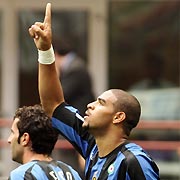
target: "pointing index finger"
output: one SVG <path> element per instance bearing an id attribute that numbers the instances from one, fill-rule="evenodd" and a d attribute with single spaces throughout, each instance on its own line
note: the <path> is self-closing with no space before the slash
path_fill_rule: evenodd
<path id="1" fill-rule="evenodd" d="M 45 16 L 44 20 L 44 24 L 47 24 L 51 25 L 51 3 L 47 3 L 46 8 Z"/>

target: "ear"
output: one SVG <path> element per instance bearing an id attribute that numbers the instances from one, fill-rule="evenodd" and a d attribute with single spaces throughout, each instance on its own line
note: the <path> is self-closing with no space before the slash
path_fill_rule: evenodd
<path id="1" fill-rule="evenodd" d="M 120 123 L 125 120 L 126 116 L 127 115 L 123 112 L 118 112 L 114 115 L 113 122 L 115 124 Z"/>
<path id="2" fill-rule="evenodd" d="M 28 133 L 24 133 L 21 138 L 20 140 L 22 145 L 23 146 L 27 146 L 30 140 L 30 137 Z"/>

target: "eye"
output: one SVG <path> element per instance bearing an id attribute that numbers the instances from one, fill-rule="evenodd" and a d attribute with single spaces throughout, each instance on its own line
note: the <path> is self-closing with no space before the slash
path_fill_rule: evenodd
<path id="1" fill-rule="evenodd" d="M 14 132 L 11 128 L 10 135 L 14 134 Z"/>
<path id="2" fill-rule="evenodd" d="M 100 98 L 98 98 L 98 102 L 102 105 L 105 105 L 106 103 L 106 101 L 104 99 Z"/>

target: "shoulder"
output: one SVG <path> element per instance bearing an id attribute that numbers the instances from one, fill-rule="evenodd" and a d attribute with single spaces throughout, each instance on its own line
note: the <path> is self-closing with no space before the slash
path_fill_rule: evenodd
<path id="1" fill-rule="evenodd" d="M 77 171 L 71 167 L 71 166 L 61 161 L 56 161 L 56 162 L 61 170 L 63 171 L 66 178 L 68 179 L 68 177 L 72 177 L 69 179 L 73 179 L 74 178 L 76 180 L 80 180 L 81 179 Z"/>
<path id="2" fill-rule="evenodd" d="M 123 154 L 124 158 L 123 158 L 125 162 L 128 166 L 132 168 L 137 168 L 137 165 L 148 167 L 150 165 L 151 167 L 151 162 L 153 161 L 151 157 L 147 154 L 143 148 L 138 145 L 134 143 L 129 143 L 122 147 L 122 149 L 120 151 L 120 155 Z M 135 165 L 136 163 L 136 167 Z M 131 166 L 132 164 L 132 167 Z"/>
<path id="3" fill-rule="evenodd" d="M 150 157 L 142 147 L 134 143 L 129 143 L 125 145 L 125 149 L 123 151 L 123 155 L 124 153 L 125 157 L 129 157 L 127 156 L 131 155 L 135 157 L 137 157 L 141 156 L 146 158 L 147 159 L 151 159 Z"/>
<path id="4" fill-rule="evenodd" d="M 21 165 L 17 168 L 12 171 L 11 171 L 10 175 L 10 179 L 13 180 L 18 180 L 16 179 L 20 180 L 23 179 L 24 180 L 24 176 L 27 170 L 33 167 L 36 162 L 28 162 L 28 163 Z"/>
<path id="5" fill-rule="evenodd" d="M 61 161 L 57 161 L 58 164 L 60 168 L 66 171 L 76 172 L 71 166 Z"/>
<path id="6" fill-rule="evenodd" d="M 73 113 L 77 113 L 79 111 L 77 109 L 70 105 L 64 102 L 60 104 L 59 104 L 54 111 L 54 114 L 56 114 L 56 113 L 64 110 L 69 111 Z"/>
<path id="7" fill-rule="evenodd" d="M 119 153 L 124 155 L 124 159 L 123 159 L 119 169 L 118 175 L 118 179 L 125 179 L 128 173 L 128 175 L 130 179 L 138 180 L 143 179 L 157 179 L 155 180 L 159 179 L 159 170 L 157 166 L 154 162 L 144 150 L 139 146 L 133 143 L 127 143 L 121 150 L 120 149 L 121 153 Z"/>
<path id="8" fill-rule="evenodd" d="M 72 71 L 79 72 L 77 71 L 83 72 L 87 72 L 87 67 L 85 61 L 86 60 L 84 60 L 80 57 L 76 55 L 73 60 L 70 64 L 68 69 L 70 70 L 68 71 Z"/>
<path id="9" fill-rule="evenodd" d="M 67 104 L 67 103 L 64 102 L 62 103 L 58 106 L 56 108 L 53 113 L 53 118 L 60 119 L 66 123 L 66 120 L 67 122 L 69 118 L 72 122 L 72 120 L 74 121 L 76 119 L 81 119 L 79 120 L 84 121 L 83 117 L 79 116 L 81 115 L 78 116 L 78 110 L 72 106 Z"/>
<path id="10" fill-rule="evenodd" d="M 145 175 L 145 176 L 151 172 L 152 172 L 154 171 L 157 175 L 159 171 L 159 170 L 157 166 L 153 160 L 147 152 L 141 147 L 140 146 L 133 143 L 130 143 L 126 145 L 126 149 L 127 148 L 123 153 L 124 154 L 126 163 L 129 168 L 133 171 L 143 171 Z M 151 168 L 151 171 L 150 170 Z"/>

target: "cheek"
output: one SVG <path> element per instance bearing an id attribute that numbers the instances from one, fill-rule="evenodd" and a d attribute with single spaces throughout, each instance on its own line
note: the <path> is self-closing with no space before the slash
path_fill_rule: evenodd
<path id="1" fill-rule="evenodd" d="M 16 152 L 20 147 L 21 146 L 18 142 L 18 137 L 15 137 L 15 136 L 11 139 L 11 143 L 12 151 Z"/>
<path id="2" fill-rule="evenodd" d="M 13 141 L 12 144 L 12 156 L 14 157 L 12 157 L 14 161 L 19 162 L 17 163 L 22 163 L 23 149 L 19 143 L 17 141 L 17 139 Z"/>
<path id="3" fill-rule="evenodd" d="M 18 145 L 17 138 L 13 138 L 11 141 L 11 145 L 13 150 L 16 150 L 19 144 Z"/>
<path id="4" fill-rule="evenodd" d="M 108 122 L 112 121 L 112 120 L 114 113 L 111 107 L 96 106 L 96 107 L 92 112 L 91 121 L 92 119 L 93 123 L 96 123 L 97 120 L 98 124 L 100 123 L 104 124 L 102 123 L 106 123 L 103 121 L 107 121 L 105 122 L 110 121 Z"/>
<path id="5" fill-rule="evenodd" d="M 107 108 L 103 108 L 99 109 L 98 113 L 96 114 L 98 114 L 102 117 L 107 117 L 108 119 L 112 117 L 113 113 L 114 114 L 110 108 L 109 109 Z"/>
<path id="6" fill-rule="evenodd" d="M 112 120 L 113 116 L 111 112 L 105 111 L 98 111 L 100 112 L 96 113 L 96 117 L 95 118 L 94 116 L 95 120 L 99 121 L 99 123 L 103 124 L 110 123 Z"/>

